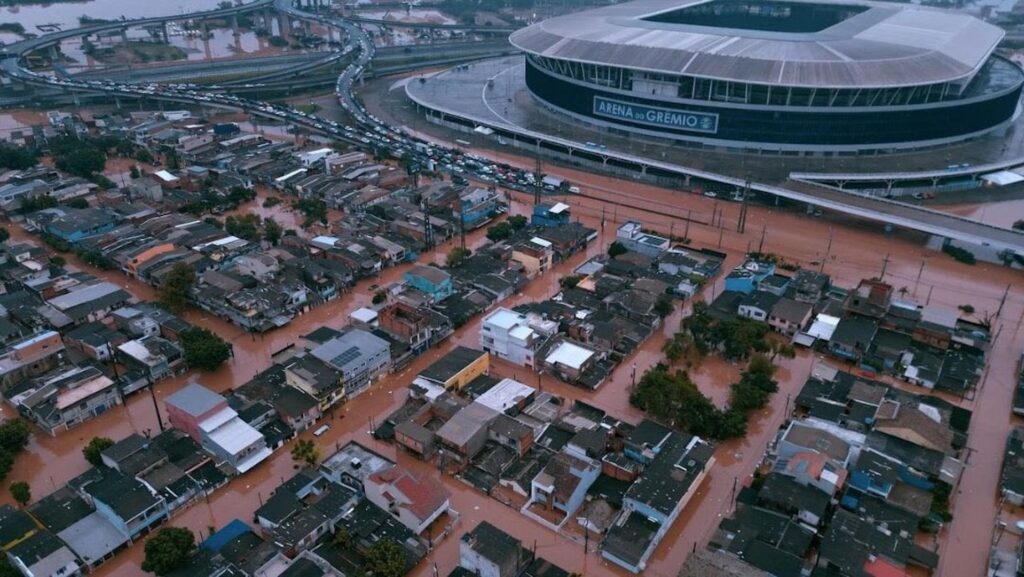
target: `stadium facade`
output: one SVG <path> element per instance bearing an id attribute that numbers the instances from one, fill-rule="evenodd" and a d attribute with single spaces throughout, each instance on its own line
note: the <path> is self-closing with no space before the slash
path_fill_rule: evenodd
<path id="1" fill-rule="evenodd" d="M 912 5 L 861 2 L 829 3 L 811 0 L 639 0 L 545 20 L 511 34 L 511 43 L 526 54 L 526 84 L 533 95 L 548 107 L 605 127 L 729 148 L 810 151 L 862 151 L 928 147 L 974 138 L 1006 126 L 1017 114 L 1024 75 L 1017 65 L 993 53 L 1004 31 L 966 14 Z"/>

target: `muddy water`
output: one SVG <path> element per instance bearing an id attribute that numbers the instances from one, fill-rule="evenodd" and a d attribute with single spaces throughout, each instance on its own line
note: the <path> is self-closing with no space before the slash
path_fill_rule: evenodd
<path id="1" fill-rule="evenodd" d="M 738 205 L 550 167 L 545 170 L 579 183 L 586 194 L 617 201 L 612 207 L 596 198 L 574 197 L 567 200 L 584 223 L 600 229 L 602 207 L 606 223 L 599 241 L 504 303 L 508 305 L 547 297 L 557 291 L 557 280 L 585 259 L 604 250 L 614 237 L 614 228 L 625 219 L 638 219 L 650 227 L 682 236 L 686 211 L 697 222 L 723 221 L 723 228 L 693 223 L 686 234 L 701 246 L 720 246 L 731 254 L 725 269 L 737 264 L 748 246 L 778 253 L 801 263 L 819 262 L 843 286 L 885 271 L 885 279 L 925 300 L 951 307 L 970 302 L 979 311 L 995 312 L 1006 287 L 1010 287 L 998 326 L 999 334 L 980 396 L 963 404 L 976 411 L 969 442 L 974 451 L 954 505 L 955 523 L 944 533 L 941 575 L 956 577 L 982 574 L 996 509 L 995 494 L 1003 442 L 1011 421 L 1008 410 L 1015 360 L 1024 343 L 1019 324 L 1024 312 L 1024 288 L 1017 273 L 986 264 L 969 267 L 923 249 L 919 235 L 882 235 L 875 225 L 849 224 L 837 219 L 812 218 L 762 207 L 750 207 L 745 234 L 735 233 Z M 795 359 L 780 361 L 780 390 L 771 405 L 753 418 L 748 438 L 723 444 L 717 450 L 717 465 L 654 556 L 646 575 L 673 576 L 695 543 L 702 545 L 732 505 L 733 484 L 747 481 L 784 417 L 786 399 L 796 395 L 815 359 L 803 353 Z M 370 301 L 367 286 L 399 280 L 403 269 L 387 269 L 380 278 L 362 282 L 354 291 L 300 317 L 283 329 L 255 338 L 230 325 L 198 313 L 187 314 L 190 321 L 211 328 L 234 343 L 236 357 L 215 373 L 187 376 L 162 382 L 155 389 L 160 400 L 193 378 L 221 392 L 238 385 L 269 364 L 270 353 L 295 342 L 298 337 L 321 325 L 341 326 L 351 310 Z M 35 495 L 45 494 L 87 468 L 79 448 L 94 435 L 120 436 L 157 427 L 151 399 L 145 393 L 131 397 L 126 405 L 57 438 L 34 436 L 27 454 L 20 457 L 9 479 L 29 481 Z M 391 375 L 343 408 L 327 434 L 315 440 L 325 454 L 353 437 L 419 471 L 432 471 L 431 465 L 395 455 L 394 448 L 373 441 L 367 434 L 369 416 L 381 417 L 400 404 L 411 377 L 455 344 L 477 345 L 478 318 L 460 329 L 441 349 L 428 352 L 401 374 Z M 512 510 L 454 480 L 447 480 L 454 508 L 464 516 L 459 533 L 487 518 L 531 545 L 535 539 L 538 553 L 573 571 L 596 575 L 622 575 L 593 553 L 585 556 L 581 545 L 541 528 Z M 171 523 L 206 533 L 208 525 L 219 527 L 236 517 L 247 521 L 263 499 L 294 470 L 286 448 L 244 477 L 235 480 L 211 498 L 176 517 Z M 678 326 L 678 311 L 596 392 L 586 392 L 543 377 L 542 386 L 572 399 L 584 399 L 613 414 L 633 421 L 643 417 L 627 403 L 633 362 L 640 373 L 659 359 L 664 338 Z M 739 369 L 719 360 L 707 360 L 691 373 L 697 385 L 717 402 L 722 404 Z M 418 577 L 432 573 L 433 562 L 445 573 L 457 563 L 457 538 L 447 538 L 414 573 Z M 138 576 L 142 547 L 138 544 L 96 572 L 100 575 Z M 141 298 L 152 298 L 152 290 L 112 272 L 96 274 L 125 285 Z M 521 368 L 495 362 L 495 374 L 518 377 L 533 384 Z M 420 257 L 421 262 L 441 261 L 450 244 Z M 483 242 L 483 231 L 475 231 L 467 241 L 474 248 Z M 523 215 L 529 211 L 520 196 L 512 210 Z M 678 218 L 641 211 L 636 206 L 648 206 Z M 720 280 L 708 289 L 714 294 L 722 290 Z M 16 239 L 25 236 L 12 227 Z"/>
<path id="2" fill-rule="evenodd" d="M 112 19 L 124 17 L 130 19 L 167 15 L 170 10 L 183 14 L 214 9 L 219 4 L 218 0 L 176 0 L 170 5 L 159 2 L 140 2 L 136 0 L 90 0 L 83 2 L 26 4 L 17 6 L 6 6 L 0 9 L 0 20 L 20 22 L 28 32 L 38 33 L 37 26 L 55 24 L 64 29 L 79 27 L 79 16 L 86 15 L 91 17 Z"/>

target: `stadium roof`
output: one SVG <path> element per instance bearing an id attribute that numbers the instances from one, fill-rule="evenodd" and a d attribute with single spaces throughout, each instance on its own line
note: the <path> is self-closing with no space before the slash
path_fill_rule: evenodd
<path id="1" fill-rule="evenodd" d="M 844 4 L 864 10 L 814 32 L 778 31 L 688 23 L 670 23 L 663 20 L 687 20 L 671 15 L 701 5 L 729 0 L 638 0 L 552 18 L 512 33 L 510 43 L 525 52 L 551 58 L 659 72 L 768 85 L 840 88 L 858 88 L 911 86 L 969 79 L 985 62 L 1005 34 L 1001 29 L 965 14 L 920 6 L 856 1 Z M 830 5 L 820 0 L 791 0 L 785 5 Z M 772 2 L 744 0 L 741 4 L 772 6 Z M 729 20 L 706 18 L 717 23 Z"/>

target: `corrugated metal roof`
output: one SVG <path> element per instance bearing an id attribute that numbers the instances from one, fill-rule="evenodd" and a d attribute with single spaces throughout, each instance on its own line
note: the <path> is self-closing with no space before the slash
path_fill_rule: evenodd
<path id="1" fill-rule="evenodd" d="M 511 34 L 511 43 L 525 52 L 560 59 L 727 80 L 777 85 L 840 88 L 890 87 L 947 82 L 970 77 L 983 65 L 1005 33 L 1001 29 L 965 14 L 920 6 L 859 2 L 870 9 L 818 32 L 802 33 L 733 29 L 649 21 L 642 18 L 658 13 L 698 4 L 706 0 L 639 0 L 549 19 Z"/>

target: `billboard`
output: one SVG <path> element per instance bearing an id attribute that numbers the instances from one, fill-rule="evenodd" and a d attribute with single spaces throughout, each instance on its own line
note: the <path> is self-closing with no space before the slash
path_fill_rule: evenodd
<path id="1" fill-rule="evenodd" d="M 610 99 L 599 96 L 593 96 L 593 113 L 599 116 L 664 128 L 714 134 L 718 129 L 718 114 L 655 107 Z"/>

